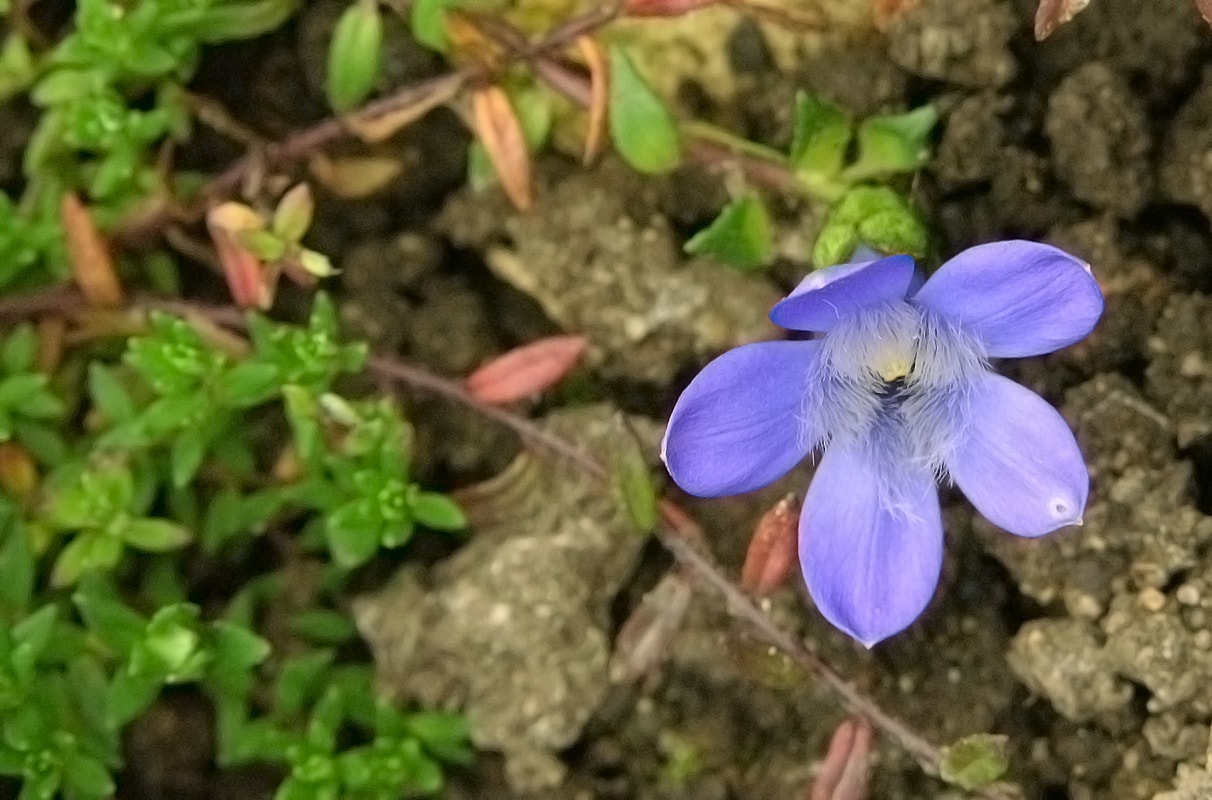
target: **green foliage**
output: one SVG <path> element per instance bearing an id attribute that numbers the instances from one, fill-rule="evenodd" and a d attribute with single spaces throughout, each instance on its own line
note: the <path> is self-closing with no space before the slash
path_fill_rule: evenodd
<path id="1" fill-rule="evenodd" d="M 811 258 L 818 268 L 844 262 L 860 243 L 879 251 L 925 256 L 929 248 L 928 232 L 907 199 L 892 187 L 881 183 L 918 170 L 929 158 L 928 139 L 939 117 L 930 105 L 899 114 L 876 115 L 855 123 L 850 114 L 839 106 L 801 90 L 794 99 L 792 139 L 786 157 L 711 129 L 712 138 L 760 161 L 769 161 L 792 171 L 795 189 L 808 198 L 828 204 L 825 222 L 814 245 Z M 769 218 L 756 196 L 747 194 L 727 206 L 715 220 L 687 243 L 688 252 L 706 254 L 734 267 L 748 270 L 770 261 L 774 234 Z"/>
<path id="2" fill-rule="evenodd" d="M 773 256 L 773 230 L 769 215 L 759 198 L 751 194 L 746 194 L 728 204 L 718 217 L 707 227 L 695 234 L 685 245 L 685 252 L 710 256 L 727 265 L 746 271 L 760 267 L 769 262 Z"/>
<path id="3" fill-rule="evenodd" d="M 885 186 L 857 186 L 846 193 L 828 212 L 813 249 L 813 261 L 819 268 L 844 262 L 859 244 L 865 244 L 875 250 L 890 253 L 905 253 L 918 258 L 925 256 L 929 248 L 929 232 L 907 200 L 893 189 Z"/>
<path id="4" fill-rule="evenodd" d="M 101 225 L 110 225 L 143 200 L 167 189 L 156 163 L 158 149 L 164 141 L 184 138 L 191 124 L 183 86 L 196 69 L 203 44 L 254 37 L 280 26 L 296 9 L 298 0 L 81 0 L 62 38 L 44 50 L 23 39 L 19 26 L 9 31 L 0 50 L 0 97 L 9 98 L 25 93 L 41 113 L 22 158 L 26 181 L 22 198 L 0 197 L 0 289 L 41 284 L 62 274 L 64 260 L 58 206 L 64 192 L 82 193 Z"/>
<path id="5" fill-rule="evenodd" d="M 377 4 L 374 0 L 358 0 L 344 11 L 337 22 L 329 48 L 325 88 L 331 106 L 338 112 L 349 111 L 368 96 L 377 81 L 380 72 L 383 34 L 383 24 Z"/>
<path id="6" fill-rule="evenodd" d="M 616 45 L 609 48 L 610 87 L 609 108 L 609 127 L 612 139 L 621 157 L 636 170 L 646 173 L 661 173 L 673 169 L 681 160 L 682 150 L 679 132 L 675 121 L 660 99 L 639 73 L 625 52 Z"/>
<path id="7" fill-rule="evenodd" d="M 977 734 L 966 737 L 942 749 L 942 755 L 939 766 L 941 779 L 969 791 L 976 791 L 986 788 L 1002 777 L 1008 769 L 1007 737 L 1001 735 Z"/>
<path id="8" fill-rule="evenodd" d="M 280 764 L 286 775 L 277 797 L 391 798 L 434 795 L 444 784 L 442 764 L 470 759 L 465 722 L 456 716 L 401 712 L 377 700 L 368 663 L 341 663 L 333 649 L 355 638 L 357 629 L 337 601 L 350 568 L 365 563 L 383 548 L 404 545 L 417 525 L 450 532 L 467 524 L 460 509 L 446 496 L 424 490 L 410 480 L 411 431 L 395 405 L 383 399 L 347 400 L 334 390 L 341 376 L 363 369 L 367 349 L 340 341 L 334 306 L 321 294 L 304 324 L 291 325 L 249 315 L 247 345 L 217 329 L 168 313 L 151 314 L 143 331 L 118 351 L 99 350 L 87 363 L 67 365 L 55 383 L 35 368 L 38 341 L 31 327 L 15 328 L 0 344 L 0 424 L 10 459 L 34 453 L 24 471 L 0 464 L 0 774 L 18 778 L 24 797 L 102 798 L 112 795 L 124 728 L 149 709 L 168 686 L 192 686 L 212 699 L 218 718 L 218 747 L 225 765 L 265 762 Z M 246 582 L 221 618 L 209 617 L 188 600 L 190 564 L 200 559 L 220 563 L 246 550 L 253 538 L 272 529 L 291 539 L 297 558 L 324 565 L 310 604 L 281 609 L 290 574 L 285 567 Z M 290 657 L 277 655 L 256 628 L 273 604 L 282 610 Z M 307 204 L 285 211 L 278 228 L 288 234 L 306 228 Z M 266 478 L 265 453 L 278 453 L 281 467 Z"/>

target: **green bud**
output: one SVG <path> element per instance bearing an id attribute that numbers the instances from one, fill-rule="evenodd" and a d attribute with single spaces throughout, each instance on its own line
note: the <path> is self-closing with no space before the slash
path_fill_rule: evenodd
<path id="1" fill-rule="evenodd" d="M 340 113 L 347 112 L 364 100 L 373 88 L 380 71 L 383 32 L 382 21 L 377 4 L 372 0 L 359 0 L 343 12 L 335 27 L 328 54 L 326 91 L 331 107 Z"/>

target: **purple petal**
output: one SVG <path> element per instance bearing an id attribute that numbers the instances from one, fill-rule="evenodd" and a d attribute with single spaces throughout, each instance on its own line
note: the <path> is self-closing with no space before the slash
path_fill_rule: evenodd
<path id="1" fill-rule="evenodd" d="M 871 262 L 838 265 L 815 271 L 802 281 L 790 295 L 775 306 L 770 313 L 770 319 L 777 325 L 791 330 L 821 332 L 829 331 L 841 320 L 858 310 L 868 306 L 903 299 L 907 296 L 915 271 L 914 263 L 911 257 L 904 255 L 894 255 Z"/>
<path id="2" fill-rule="evenodd" d="M 1089 479 L 1086 465 L 1071 430 L 1057 411 L 1038 395 L 1004 377 L 990 373 L 973 387 L 966 435 L 947 465 L 952 478 L 980 513 L 997 526 L 1020 536 L 1040 536 L 1067 525 L 1080 524 L 1088 495 Z"/>
<path id="3" fill-rule="evenodd" d="M 1103 311 L 1103 297 L 1088 264 L 1056 248 L 1031 241 L 1014 240 L 981 245 L 967 249 L 944 264 L 912 298 L 912 302 L 968 329 L 979 339 L 990 357 L 1020 357 L 1048 353 L 1077 342 L 1090 333 Z"/>
<path id="4" fill-rule="evenodd" d="M 870 446 L 836 442 L 827 449 L 806 496 L 800 527 L 800 559 L 809 591 L 819 610 L 830 622 L 868 647 L 904 629 L 920 615 L 934 594 L 942 565 L 943 534 L 934 473 L 900 464 L 887 465 L 887 456 L 873 452 Z"/>
<path id="5" fill-rule="evenodd" d="M 822 431 L 810 430 L 804 412 L 811 379 L 816 372 L 820 345 L 810 341 L 781 341 L 750 344 L 731 350 L 708 364 L 682 393 L 671 415 L 662 448 L 662 457 L 674 481 L 688 493 L 707 498 L 747 492 L 765 486 L 788 472 L 822 439 Z"/>

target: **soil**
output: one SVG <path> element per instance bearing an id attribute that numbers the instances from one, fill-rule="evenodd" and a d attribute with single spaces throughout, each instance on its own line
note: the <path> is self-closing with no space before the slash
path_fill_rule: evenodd
<path id="1" fill-rule="evenodd" d="M 939 744 L 981 731 L 1008 735 L 1012 779 L 1038 800 L 1189 800 L 1212 797 L 1208 759 L 1212 704 L 1212 133 L 1212 35 L 1188 0 L 1098 0 L 1041 45 L 1030 36 L 1034 7 L 1028 0 L 923 0 L 905 5 L 882 33 L 847 14 L 834 31 L 795 43 L 773 29 L 713 11 L 700 41 L 688 16 L 678 57 L 662 67 L 662 84 L 685 107 L 775 147 L 787 144 L 789 98 L 805 86 L 861 113 L 935 103 L 942 114 L 934 157 L 910 187 L 944 254 L 992 239 L 1027 237 L 1053 242 L 1090 261 L 1107 297 L 1106 317 L 1089 340 L 1054 356 L 1006 366 L 1007 372 L 1057 403 L 1075 428 L 1091 468 L 1093 488 L 1084 526 L 1026 542 L 992 529 L 955 493 L 945 509 L 949 559 L 934 603 L 912 629 L 867 652 L 824 624 L 795 580 L 768 600 L 769 613 L 886 708 Z M 455 778 L 448 796 L 457 800 L 757 800 L 804 797 L 843 710 L 826 688 L 753 639 L 709 590 L 695 590 L 664 660 L 637 676 L 611 680 L 612 640 L 629 614 L 671 565 L 667 554 L 628 527 L 614 505 L 560 468 L 520 454 L 513 437 L 470 412 L 422 398 L 411 409 L 423 479 L 470 490 L 475 531 L 464 549 L 432 566 L 413 565 L 354 604 L 385 689 L 397 698 L 468 710 L 482 759 Z M 462 189 L 467 138 L 451 113 L 439 111 L 373 151 L 402 165 L 399 178 L 362 198 L 331 190 L 321 198 L 313 244 L 337 261 L 342 315 L 352 333 L 448 375 L 460 375 L 518 343 L 558 331 L 587 335 L 591 349 L 573 388 L 534 413 L 595 448 L 633 440 L 650 460 L 673 397 L 708 357 L 737 344 L 773 336 L 765 310 L 802 274 L 821 209 L 782 198 L 776 201 L 780 261 L 766 274 L 746 275 L 682 254 L 681 246 L 727 199 L 721 180 L 690 166 L 664 178 L 639 177 L 610 156 L 589 167 L 553 152 L 537 163 L 535 209 L 515 213 L 498 190 Z M 293 29 L 264 41 L 212 52 L 198 84 L 270 139 L 321 114 L 317 41 L 344 3 L 311 3 Z M 232 785 L 195 778 L 204 767 L 147 749 L 185 716 L 205 728 L 207 714 L 186 700 L 136 730 L 129 752 L 148 774 L 129 782 L 131 797 L 264 797 L 263 775 Z M 736 575 L 756 518 L 784 495 L 807 487 L 810 464 L 764 491 L 726 500 L 687 500 L 722 565 Z M 931 778 L 889 740 L 878 742 L 870 797 L 908 800 L 960 796 Z M 442 69 L 398 28 L 392 30 L 390 84 L 406 82 Z M 222 161 L 201 142 L 200 163 Z M 673 41 L 654 22 L 650 40 Z M 500 508 L 533 516 L 501 520 Z"/>

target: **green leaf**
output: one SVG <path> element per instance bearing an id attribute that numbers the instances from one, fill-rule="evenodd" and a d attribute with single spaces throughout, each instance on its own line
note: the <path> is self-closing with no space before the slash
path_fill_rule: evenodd
<path id="1" fill-rule="evenodd" d="M 811 193 L 824 199 L 834 199 L 841 188 L 835 184 L 835 178 L 841 169 L 852 134 L 852 122 L 844 110 L 801 89 L 796 95 L 794 103 L 793 133 L 789 154 L 790 165 Z"/>
<path id="2" fill-rule="evenodd" d="M 79 586 L 71 597 L 87 628 L 115 653 L 124 658 L 143 637 L 146 623 L 141 616 L 121 602 L 111 582 L 99 576 L 93 575 L 82 579 Z"/>
<path id="3" fill-rule="evenodd" d="M 17 623 L 12 632 L 13 648 L 11 659 L 15 671 L 23 681 L 32 681 L 34 674 L 34 666 L 49 644 L 58 616 L 58 607 L 50 603 Z"/>
<path id="4" fill-rule="evenodd" d="M 107 724 L 115 729 L 119 729 L 146 711 L 156 699 L 163 685 L 162 676 L 157 674 L 130 674 L 124 670 L 115 675 L 106 692 L 107 708 Z"/>
<path id="5" fill-rule="evenodd" d="M 609 126 L 613 142 L 621 157 L 636 170 L 645 173 L 659 173 L 666 172 L 677 166 L 681 159 L 681 142 L 676 123 L 660 99 L 638 72 L 626 53 L 616 45 L 609 48 L 610 72 Z"/>
<path id="6" fill-rule="evenodd" d="M 685 252 L 694 255 L 705 255 L 741 270 L 751 270 L 769 263 L 773 257 L 774 248 L 772 224 L 765 207 L 757 197 L 751 194 L 747 194 L 730 202 L 710 225 L 697 233 L 685 244 Z"/>
<path id="7" fill-rule="evenodd" d="M 329 515 L 325 525 L 325 535 L 330 552 L 338 565 L 348 570 L 359 566 L 374 556 L 379 547 L 383 521 L 370 502 L 363 500 L 356 500 L 339 508 Z"/>
<path id="8" fill-rule="evenodd" d="M 328 53 L 325 89 L 330 104 L 339 114 L 351 110 L 367 97 L 373 88 L 380 74 L 383 33 L 383 26 L 377 3 L 373 0 L 357 0 L 341 14 L 336 24 Z"/>
<path id="9" fill-rule="evenodd" d="M 265 661 L 271 653 L 270 643 L 246 628 L 227 621 L 220 620 L 211 624 L 210 644 L 212 659 L 207 669 L 207 678 L 222 692 L 230 696 L 244 696 L 253 688 L 256 677 L 255 667 Z"/>
<path id="10" fill-rule="evenodd" d="M 297 612 L 290 616 L 288 624 L 290 630 L 316 644 L 325 645 L 336 645 L 344 643 L 356 637 L 358 632 L 352 620 L 345 614 L 335 610 L 322 608 L 310 608 Z"/>
<path id="11" fill-rule="evenodd" d="M 474 756 L 474 750 L 470 744 L 470 727 L 465 717 L 457 714 L 433 712 L 407 714 L 405 721 L 405 728 L 420 741 L 428 752 L 447 762 L 458 764 L 467 764 Z"/>
<path id="12" fill-rule="evenodd" d="M 610 487 L 639 533 L 647 534 L 654 530 L 659 519 L 658 504 L 658 494 L 650 467 L 634 437 L 628 434 L 619 438 L 609 454 L 608 464 Z"/>
<path id="13" fill-rule="evenodd" d="M 121 537 L 128 544 L 137 549 L 150 552 L 163 552 L 181 548 L 193 540 L 192 532 L 187 528 L 177 523 L 164 519 L 146 518 L 132 520 L 121 529 Z"/>
<path id="14" fill-rule="evenodd" d="M 420 491 L 415 491 L 410 494 L 410 505 L 416 521 L 432 529 L 444 531 L 455 531 L 467 527 L 467 519 L 461 508 L 447 496 L 439 493 Z"/>
<path id="15" fill-rule="evenodd" d="M 110 423 L 128 421 L 136 415 L 135 403 L 130 393 L 122 383 L 113 369 L 99 362 L 94 362 L 89 365 L 88 388 L 93 404 L 102 412 Z"/>
<path id="16" fill-rule="evenodd" d="M 446 52 L 449 45 L 446 34 L 444 15 L 445 9 L 458 5 L 460 0 L 413 0 L 410 21 L 411 32 L 418 42 L 431 49 L 440 52 Z"/>
<path id="17" fill-rule="evenodd" d="M 976 734 L 962 738 L 951 745 L 942 747 L 939 768 L 940 777 L 945 781 L 969 791 L 976 791 L 991 785 L 1005 774 L 1009 766 L 1008 747 L 1008 737 L 1002 735 Z"/>
<path id="18" fill-rule="evenodd" d="M 209 443 L 210 430 L 203 426 L 192 426 L 183 429 L 172 443 L 169 454 L 170 470 L 170 478 L 173 486 L 179 488 L 189 485 L 203 463 Z"/>
<path id="19" fill-rule="evenodd" d="M 6 337 L 0 350 L 0 365 L 7 374 L 25 373 L 34 367 L 38 344 L 36 332 L 30 324 L 22 324 L 17 327 Z"/>
<path id="20" fill-rule="evenodd" d="M 63 768 L 63 779 L 69 791 L 73 793 L 75 798 L 105 798 L 111 796 L 116 788 L 109 770 L 103 762 L 91 756 L 78 752 L 72 752 L 65 758 Z"/>
<path id="21" fill-rule="evenodd" d="M 283 663 L 273 686 L 274 708 L 288 719 L 302 714 L 307 707 L 328 674 L 335 655 L 331 650 L 324 649 L 312 651 L 286 659 Z"/>
<path id="22" fill-rule="evenodd" d="M 858 186 L 849 190 L 828 212 L 814 246 L 812 257 L 814 264 L 819 268 L 846 262 L 859 243 L 886 253 L 906 253 L 918 259 L 927 255 L 929 248 L 929 235 L 927 229 L 906 199 L 891 188 L 883 186 Z"/>
<path id="23" fill-rule="evenodd" d="M 123 545 L 120 539 L 103 533 L 95 532 L 86 532 L 77 535 L 66 545 L 55 560 L 51 575 L 52 586 L 60 587 L 72 585 L 86 573 L 107 571 L 115 567 L 122 555 Z"/>
<path id="24" fill-rule="evenodd" d="M 7 612 L 22 612 L 31 602 L 37 563 L 29 542 L 29 534 L 25 525 L 19 522 L 9 508 L 0 507 L 0 528 L 6 531 L 0 550 L 0 603 Z"/>
<path id="25" fill-rule="evenodd" d="M 898 173 L 913 172 L 925 164 L 930 154 L 928 139 L 939 117 L 934 107 L 927 105 L 902 114 L 869 117 L 860 124 L 857 131 L 858 153 L 856 160 L 844 170 L 845 180 L 856 182 Z"/>
<path id="26" fill-rule="evenodd" d="M 228 370 L 215 391 L 216 398 L 224 405 L 235 408 L 247 408 L 266 402 L 279 390 L 280 370 L 277 365 L 258 361 L 248 361 L 237 365 Z"/>

